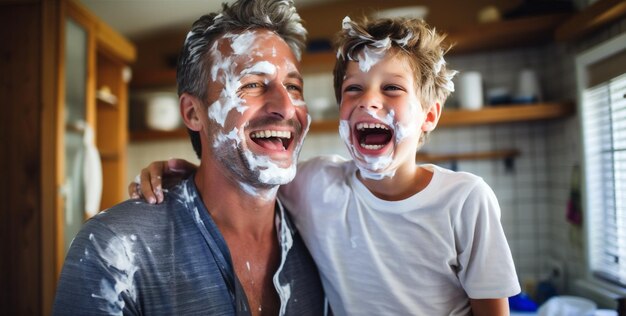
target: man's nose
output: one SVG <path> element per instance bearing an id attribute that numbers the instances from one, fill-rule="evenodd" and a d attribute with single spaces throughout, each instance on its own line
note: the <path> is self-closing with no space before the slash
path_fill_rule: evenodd
<path id="1" fill-rule="evenodd" d="M 268 96 L 268 100 L 266 100 L 266 108 L 269 113 L 275 116 L 279 116 L 283 119 L 290 119 L 294 116 L 296 111 L 294 101 L 285 87 L 281 85 L 275 85 L 270 88 L 267 94 Z"/>

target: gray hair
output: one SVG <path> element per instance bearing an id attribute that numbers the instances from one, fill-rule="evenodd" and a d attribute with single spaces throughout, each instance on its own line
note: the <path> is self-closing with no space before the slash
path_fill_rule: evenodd
<path id="1" fill-rule="evenodd" d="M 239 0 L 231 5 L 223 3 L 221 12 L 204 15 L 194 22 L 191 29 L 186 38 L 179 56 L 176 75 L 179 96 L 184 93 L 188 93 L 198 98 L 203 102 L 207 102 L 208 94 L 207 90 L 212 62 L 211 49 L 214 43 L 228 32 L 242 32 L 247 30 L 262 29 L 274 32 L 284 40 L 299 61 L 305 45 L 307 30 L 302 26 L 302 21 L 294 6 L 293 0 Z M 193 148 L 199 159 L 201 156 L 201 145 L 199 133 L 188 129 Z"/>
<path id="2" fill-rule="evenodd" d="M 224 2 L 221 13 L 211 13 L 203 16 L 193 23 L 191 31 L 188 33 L 178 60 L 177 74 L 178 94 L 188 93 L 204 100 L 206 99 L 210 67 L 212 62 L 210 52 L 213 43 L 219 39 L 227 32 L 238 32 L 255 29 L 265 29 L 274 32 L 286 42 L 299 61 L 305 45 L 306 31 L 302 24 L 302 20 L 296 11 L 293 0 L 238 0 L 230 6 Z"/>

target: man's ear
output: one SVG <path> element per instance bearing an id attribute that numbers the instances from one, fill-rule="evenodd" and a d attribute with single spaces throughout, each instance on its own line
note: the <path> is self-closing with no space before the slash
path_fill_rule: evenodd
<path id="1" fill-rule="evenodd" d="M 200 131 L 202 128 L 202 120 L 200 120 L 202 107 L 202 102 L 197 98 L 187 93 L 183 93 L 179 98 L 179 102 L 180 112 L 183 119 L 184 124 L 191 130 L 196 131 Z"/>
<path id="2" fill-rule="evenodd" d="M 441 114 L 441 106 L 439 102 L 434 103 L 436 104 L 431 105 L 427 111 L 425 112 L 426 116 L 421 128 L 423 132 L 429 132 L 435 129 Z"/>

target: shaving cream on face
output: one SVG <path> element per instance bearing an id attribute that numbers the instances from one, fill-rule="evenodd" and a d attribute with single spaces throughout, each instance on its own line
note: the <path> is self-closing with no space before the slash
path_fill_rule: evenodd
<path id="1" fill-rule="evenodd" d="M 423 111 L 421 103 L 415 94 L 410 94 L 410 97 L 408 105 L 409 113 L 404 117 L 408 118 L 408 122 L 404 123 L 400 122 L 399 120 L 395 120 L 394 123 L 395 138 L 396 144 L 399 144 L 406 139 L 418 135 L 420 132 L 420 128 L 418 125 L 418 117 L 422 117 L 420 112 Z"/>
<path id="2" fill-rule="evenodd" d="M 249 168 L 258 172 L 258 179 L 261 183 L 275 185 L 279 185 L 288 183 L 295 177 L 296 167 L 294 163 L 290 164 L 288 167 L 284 168 L 273 162 L 269 157 L 257 155 L 248 150 L 244 150 L 243 153 L 247 161 Z"/>
<path id="3" fill-rule="evenodd" d="M 277 69 L 276 65 L 273 64 L 267 61 L 261 61 L 256 63 L 249 68 L 245 69 L 241 72 L 241 76 L 242 76 L 246 74 L 250 74 L 259 73 L 273 76 L 274 75 L 276 74 Z"/>
<path id="4" fill-rule="evenodd" d="M 346 145 L 363 177 L 374 180 L 380 180 L 386 177 L 393 177 L 395 170 L 391 170 L 386 172 L 381 171 L 385 169 L 393 162 L 392 156 L 393 152 L 387 155 L 378 157 L 371 157 L 366 155 L 362 155 L 353 145 L 351 139 L 351 128 L 348 120 L 340 120 L 339 132 L 340 136 Z"/>
<path id="5" fill-rule="evenodd" d="M 257 37 L 257 33 L 253 31 L 243 31 L 245 32 L 235 34 L 233 33 L 227 33 L 222 37 L 226 39 L 230 39 L 230 46 L 232 50 L 232 55 L 238 56 L 239 55 L 243 55 L 249 53 L 254 48 L 254 44 Z"/>
<path id="6" fill-rule="evenodd" d="M 385 178 L 393 177 L 399 165 L 393 166 L 397 146 L 405 140 L 418 134 L 419 127 L 417 125 L 417 111 L 422 108 L 419 102 L 415 96 L 408 105 L 409 109 L 408 118 L 412 118 L 406 124 L 399 121 L 394 110 L 392 110 L 384 117 L 380 117 L 373 109 L 368 109 L 367 113 L 374 118 L 393 128 L 394 132 L 394 149 L 385 155 L 372 157 L 373 156 L 364 155 L 358 151 L 352 141 L 350 124 L 348 120 L 340 120 L 339 133 L 346 145 L 363 177 L 372 180 L 381 180 Z"/>
<path id="7" fill-rule="evenodd" d="M 235 179 L 239 184 L 242 191 L 259 198 L 269 200 L 275 197 L 279 185 L 290 182 L 295 176 L 297 158 L 302 142 L 298 142 L 290 164 L 286 167 L 281 167 L 269 157 L 255 154 L 246 147 L 245 123 L 229 131 L 225 130 L 226 117 L 235 110 L 241 115 L 250 109 L 245 100 L 237 94 L 242 84 L 241 81 L 244 76 L 250 74 L 257 74 L 267 77 L 275 77 L 280 67 L 285 67 L 289 70 L 298 68 L 286 57 L 283 63 L 278 66 L 266 60 L 259 61 L 238 72 L 236 67 L 248 65 L 253 62 L 250 54 L 263 58 L 277 56 L 277 50 L 275 46 L 261 48 L 261 44 L 274 33 L 261 33 L 253 31 L 247 31 L 241 34 L 227 34 L 224 45 L 230 45 L 232 55 L 222 54 L 215 44 L 213 48 L 212 55 L 215 61 L 211 70 L 212 78 L 223 85 L 223 89 L 218 99 L 209 108 L 208 117 L 220 125 L 213 137 L 213 151 L 217 159 L 236 175 Z M 304 100 L 293 99 L 291 94 L 287 91 L 293 106 L 305 106 Z M 265 79 L 266 86 L 269 81 Z"/>

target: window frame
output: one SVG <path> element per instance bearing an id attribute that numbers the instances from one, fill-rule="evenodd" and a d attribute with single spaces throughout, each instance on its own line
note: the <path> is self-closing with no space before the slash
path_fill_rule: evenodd
<path id="1" fill-rule="evenodd" d="M 617 54 L 626 52 L 626 34 L 621 34 L 605 42 L 601 43 L 586 51 L 580 54 L 576 58 L 576 73 L 578 100 L 578 108 L 580 127 L 581 151 L 582 163 L 581 167 L 582 191 L 582 201 L 584 217 L 583 229 L 585 237 L 584 241 L 585 257 L 586 280 L 594 284 L 602 286 L 606 290 L 616 293 L 623 294 L 626 290 L 626 286 L 609 280 L 599 276 L 592 270 L 592 250 L 594 236 L 590 227 L 594 218 L 592 212 L 589 208 L 589 194 L 587 186 L 588 181 L 586 176 L 587 168 L 585 129 L 583 102 L 585 89 L 594 88 L 590 85 L 589 68 L 593 65 L 606 60 Z M 608 85 L 608 80 L 601 84 Z"/>

